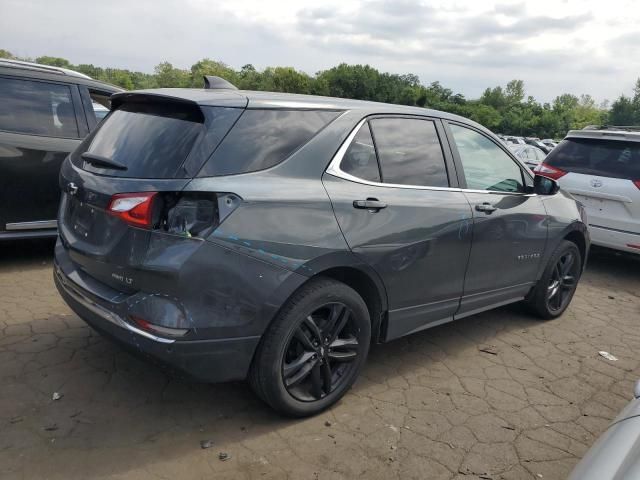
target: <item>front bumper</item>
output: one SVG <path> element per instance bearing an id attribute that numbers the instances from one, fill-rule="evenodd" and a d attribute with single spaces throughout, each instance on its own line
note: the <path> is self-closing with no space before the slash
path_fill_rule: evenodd
<path id="1" fill-rule="evenodd" d="M 180 340 L 172 338 L 161 337 L 140 329 L 128 322 L 118 311 L 117 307 L 111 306 L 105 301 L 96 297 L 72 281 L 56 263 L 54 267 L 54 282 L 60 294 L 74 312 L 95 329 L 118 343 L 133 353 L 152 359 L 197 380 L 207 382 L 220 382 L 245 379 L 247 375 L 255 349 L 259 341 L 259 336 L 222 339 L 198 340 Z"/>

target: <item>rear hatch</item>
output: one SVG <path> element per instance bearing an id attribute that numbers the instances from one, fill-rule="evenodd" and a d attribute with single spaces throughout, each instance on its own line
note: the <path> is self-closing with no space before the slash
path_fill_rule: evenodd
<path id="1" fill-rule="evenodd" d="M 539 173 L 557 179 L 563 189 L 568 191 L 586 207 L 589 225 L 640 234 L 640 142 L 605 138 L 574 138 L 568 137 L 559 144 L 547 157 L 544 163 L 535 169 Z"/>
<path id="2" fill-rule="evenodd" d="M 214 94 L 222 97 L 221 106 L 201 105 L 189 99 L 149 93 L 126 93 L 112 96 L 113 110 L 100 125 L 63 164 L 60 177 L 60 186 L 63 193 L 59 213 L 59 228 L 61 240 L 69 255 L 72 265 L 66 266 L 81 276 L 87 275 L 121 292 L 133 292 L 144 288 L 145 283 L 158 280 L 152 277 L 175 274 L 165 264 L 155 272 L 148 263 L 142 273 L 139 269 L 158 243 L 170 243 L 174 239 L 190 239 L 215 227 L 218 216 L 218 196 L 214 192 L 182 193 L 184 188 L 200 169 L 246 107 L 246 97 L 234 92 Z"/>

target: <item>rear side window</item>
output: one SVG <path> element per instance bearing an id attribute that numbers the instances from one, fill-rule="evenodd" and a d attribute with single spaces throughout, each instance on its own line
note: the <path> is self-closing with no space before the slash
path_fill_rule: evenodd
<path id="1" fill-rule="evenodd" d="M 564 171 L 590 175 L 635 180 L 640 179 L 640 143 L 614 140 L 588 139 L 564 139 L 546 158 L 545 163 Z"/>
<path id="2" fill-rule="evenodd" d="M 384 183 L 410 185 L 444 187 L 449 186 L 445 162 L 441 146 L 434 123 L 428 120 L 400 118 L 383 118 L 371 120 L 371 126 L 378 153 Z"/>
<path id="3" fill-rule="evenodd" d="M 365 123 L 359 130 L 345 154 L 340 165 L 340 169 L 346 173 L 365 180 L 376 182 L 380 182 L 381 180 L 377 159 L 369 124 Z"/>
<path id="4" fill-rule="evenodd" d="M 200 177 L 236 174 L 262 170 L 273 166 L 283 161 L 305 144 L 330 122 L 338 116 L 339 112 L 329 111 L 271 110 L 246 110 L 199 173 Z"/>
<path id="5" fill-rule="evenodd" d="M 70 87 L 66 85 L 0 77 L 0 130 L 26 134 L 71 138 L 78 138 L 79 134 L 71 94 Z"/>
<path id="6" fill-rule="evenodd" d="M 126 166 L 126 170 L 107 170 L 109 175 L 140 178 L 172 178 L 186 159 L 203 127 L 203 115 L 196 105 L 140 104 L 132 103 L 123 105 L 106 118 L 97 130 L 90 142 L 87 152 L 99 156 L 105 157 Z M 105 174 L 105 169 L 82 161 L 84 170 Z"/>

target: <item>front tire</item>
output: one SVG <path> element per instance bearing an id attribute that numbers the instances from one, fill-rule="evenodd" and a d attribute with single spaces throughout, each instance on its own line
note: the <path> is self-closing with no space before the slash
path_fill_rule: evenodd
<path id="1" fill-rule="evenodd" d="M 576 244 L 567 240 L 563 240 L 552 255 L 543 274 L 526 301 L 529 307 L 535 314 L 543 319 L 553 319 L 562 315 L 570 303 L 575 292 L 582 270 L 582 259 L 580 251 Z"/>
<path id="2" fill-rule="evenodd" d="M 300 417 L 315 415 L 337 402 L 350 388 L 359 374 L 367 357 L 371 334 L 371 324 L 366 304 L 356 291 L 341 282 L 326 278 L 317 278 L 307 283 L 290 298 L 265 333 L 254 358 L 249 376 L 249 381 L 256 394 L 277 411 L 287 416 Z"/>

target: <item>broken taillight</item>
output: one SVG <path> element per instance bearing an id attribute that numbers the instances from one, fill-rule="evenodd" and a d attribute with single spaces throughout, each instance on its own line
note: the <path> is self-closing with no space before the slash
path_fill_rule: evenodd
<path id="1" fill-rule="evenodd" d="M 111 199 L 107 210 L 109 214 L 116 216 L 132 226 L 161 231 L 186 237 L 204 237 L 214 230 L 220 223 L 238 207 L 241 201 L 240 197 L 232 193 L 190 192 L 142 192 L 138 193 L 125 193 L 113 195 Z"/>
<path id="2" fill-rule="evenodd" d="M 143 228 L 152 228 L 152 214 L 153 202 L 158 192 L 141 192 L 139 193 L 125 193 L 113 195 L 107 209 L 108 213 L 121 219 L 130 225 Z"/>

